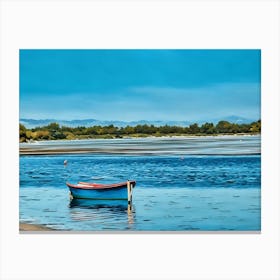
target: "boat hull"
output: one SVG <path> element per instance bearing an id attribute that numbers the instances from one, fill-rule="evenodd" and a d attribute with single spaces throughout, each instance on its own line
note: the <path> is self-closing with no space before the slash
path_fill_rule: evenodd
<path id="1" fill-rule="evenodd" d="M 85 199 L 108 200 L 127 200 L 131 203 L 132 195 L 132 188 L 136 185 L 136 181 L 129 181 L 113 184 L 98 184 L 94 183 L 80 182 L 76 185 L 66 182 L 66 184 L 69 188 L 72 198 L 81 199 Z"/>
<path id="2" fill-rule="evenodd" d="M 71 194 L 73 198 L 82 199 L 86 199 L 107 200 L 127 200 L 128 198 L 128 194 L 127 187 L 125 186 L 117 188 L 111 189 L 85 189 L 68 186 Z"/>

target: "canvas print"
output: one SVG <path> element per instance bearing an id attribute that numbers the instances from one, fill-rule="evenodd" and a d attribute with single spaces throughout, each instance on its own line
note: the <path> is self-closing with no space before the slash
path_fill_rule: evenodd
<path id="1" fill-rule="evenodd" d="M 19 152 L 20 172 L 19 193 L 19 230 L 26 233 L 31 232 L 60 231 L 84 233 L 89 232 L 155 232 L 159 233 L 170 232 L 252 232 L 261 231 L 261 50 L 254 49 L 78 49 L 20 49 L 19 54 L 19 75 L 20 83 Z"/>

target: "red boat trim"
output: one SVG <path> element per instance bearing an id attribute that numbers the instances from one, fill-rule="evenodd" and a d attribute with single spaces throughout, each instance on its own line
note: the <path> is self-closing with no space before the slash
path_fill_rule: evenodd
<path id="1" fill-rule="evenodd" d="M 123 185 L 127 185 L 127 182 L 123 182 L 112 184 L 104 184 L 96 183 L 82 182 L 78 182 L 78 184 L 88 185 L 92 186 L 101 187 L 111 187 Z M 136 183 L 136 181 L 129 181 L 132 186 L 133 184 L 133 187 Z"/>

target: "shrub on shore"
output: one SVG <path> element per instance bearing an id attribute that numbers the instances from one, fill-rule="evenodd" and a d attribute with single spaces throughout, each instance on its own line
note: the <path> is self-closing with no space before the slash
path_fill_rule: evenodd
<path id="1" fill-rule="evenodd" d="M 95 138 L 105 138 L 109 139 L 113 138 L 134 137 L 143 137 L 154 136 L 158 137 L 162 136 L 189 135 L 208 135 L 231 134 L 257 134 L 261 132 L 261 120 L 247 124 L 242 124 L 230 123 L 230 122 L 222 120 L 216 124 L 206 122 L 200 126 L 196 123 L 192 124 L 187 127 L 165 125 L 161 126 L 147 125 L 148 124 L 134 126 L 116 127 L 114 125 L 85 127 L 84 126 L 72 127 L 61 126 L 57 123 L 51 123 L 46 126 L 28 129 L 22 124 L 19 125 L 19 141 L 22 142 L 46 140 L 54 140 L 65 139 L 69 140 Z"/>

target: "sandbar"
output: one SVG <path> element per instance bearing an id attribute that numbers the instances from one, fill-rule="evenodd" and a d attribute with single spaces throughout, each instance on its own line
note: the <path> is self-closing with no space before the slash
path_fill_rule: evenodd
<path id="1" fill-rule="evenodd" d="M 67 140 L 45 141 L 40 141 L 32 143 L 20 143 L 19 148 L 20 155 L 44 155 L 67 154 L 115 154 L 146 155 L 173 154 L 180 154 L 184 153 L 189 154 L 219 154 L 223 153 L 228 154 L 260 154 L 260 135 L 220 135 L 218 136 L 191 136 L 185 137 L 181 136 L 152 138 L 110 139 L 98 139 L 76 140 L 71 141 Z"/>

